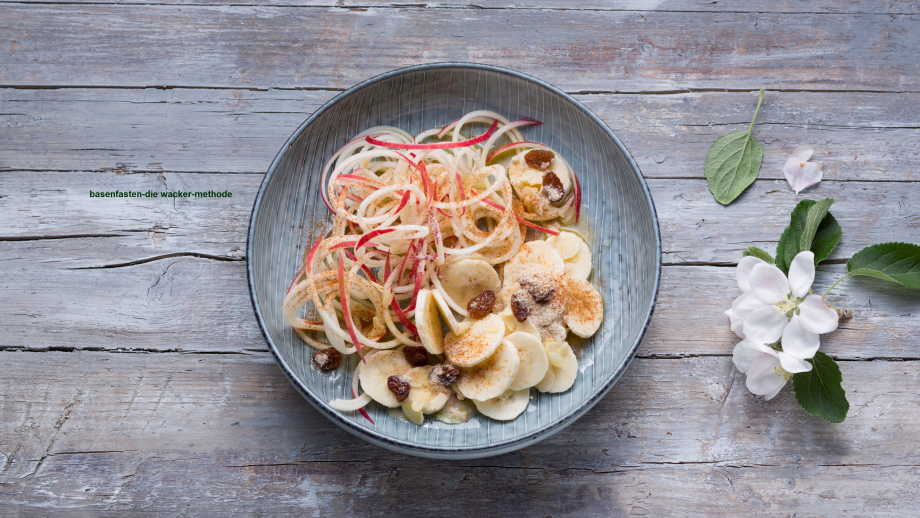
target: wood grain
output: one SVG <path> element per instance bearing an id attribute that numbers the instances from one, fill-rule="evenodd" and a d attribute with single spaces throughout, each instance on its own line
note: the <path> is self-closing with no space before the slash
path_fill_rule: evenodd
<path id="1" fill-rule="evenodd" d="M 793 508 L 800 515 L 888 516 L 917 504 L 918 449 L 913 425 L 919 417 L 916 391 L 902 390 L 920 380 L 920 362 L 843 362 L 841 367 L 852 410 L 843 425 L 832 425 L 800 411 L 789 388 L 769 403 L 750 395 L 728 358 L 693 358 L 678 360 L 637 360 L 612 392 L 591 412 L 568 429 L 534 447 L 486 460 L 455 462 L 422 460 L 382 451 L 348 435 L 318 414 L 290 387 L 269 356 L 3 352 L 0 357 L 5 373 L 0 387 L 0 503 L 0 513 L 37 513 L 49 507 L 84 514 L 134 511 L 148 514 L 255 513 L 271 507 L 273 514 L 296 514 L 384 516 L 397 507 L 404 516 L 428 516 L 434 504 L 450 516 L 499 513 L 511 516 L 618 516 L 641 510 L 657 516 L 699 512 L 715 516 L 744 514 L 779 515 Z"/>
<path id="2" fill-rule="evenodd" d="M 329 91 L 174 89 L 111 89 L 0 89 L 0 127 L 7 130 L 0 142 L 0 169 L 151 172 L 172 171 L 264 173 L 285 140 L 309 115 L 337 93 Z M 783 162 L 798 144 L 813 145 L 829 179 L 856 180 L 917 181 L 920 177 L 920 127 L 920 94 L 772 92 L 767 93 L 754 134 L 766 147 L 761 177 L 781 179 Z M 576 95 L 577 99 L 604 120 L 624 142 L 648 178 L 703 178 L 702 166 L 710 145 L 722 134 L 747 128 L 757 100 L 749 93 L 702 92 L 665 95 Z"/>
<path id="3" fill-rule="evenodd" d="M 92 237 L 94 248 L 85 248 L 82 242 L 41 243 L 42 248 L 55 259 L 50 267 L 83 268 L 131 262 L 171 253 L 199 253 L 232 260 L 243 259 L 249 215 L 262 175 L 207 175 L 183 173 L 151 173 L 133 174 L 74 172 L 15 172 L 0 174 L 0 216 L 7 223 L 0 240 L 33 240 Z M 659 217 L 665 264 L 737 264 L 742 250 L 755 245 L 772 253 L 795 205 L 801 200 L 833 197 L 836 201 L 831 210 L 843 229 L 843 239 L 829 259 L 841 261 L 867 245 L 889 241 L 920 242 L 920 216 L 913 202 L 920 193 L 920 182 L 870 182 L 826 180 L 796 196 L 785 180 L 759 180 L 733 204 L 725 207 L 715 202 L 704 180 L 648 179 Z M 90 199 L 89 191 L 161 191 L 165 189 L 189 191 L 231 191 L 233 198 Z M 31 244 L 10 245 L 28 250 Z"/>
<path id="4" fill-rule="evenodd" d="M 515 9 L 604 11 L 717 12 L 765 13 L 852 14 L 907 14 L 920 12 L 920 8 L 914 3 L 883 0 L 863 1 L 831 0 L 811 1 L 806 4 L 791 0 L 778 1 L 750 0 L 733 6 L 729 9 L 716 2 L 701 3 L 691 0 L 628 0 L 612 3 L 601 0 L 581 1 L 576 4 L 563 0 L 478 0 L 474 2 L 446 1 L 428 1 L 396 2 L 385 0 L 225 0 L 218 2 L 211 0 L 111 0 L 104 2 L 88 0 L 4 0 L 0 3 L 61 3 L 70 4 L 93 3 L 163 5 L 252 5 L 275 6 L 326 7 L 361 9 L 451 8 L 456 9 Z"/>
<path id="5" fill-rule="evenodd" d="M 0 77 L 2 85 L 35 86 L 152 86 L 342 88 L 396 67 L 436 61 L 468 61 L 513 67 L 570 91 L 660 92 L 687 89 L 734 89 L 859 90 L 893 92 L 920 91 L 920 76 L 916 67 L 917 15 L 862 14 L 822 15 L 815 14 L 642 12 L 556 11 L 549 17 L 537 10 L 497 11 L 486 9 L 417 9 L 382 10 L 282 7 L 54 5 L 3 4 L 0 8 L 0 51 L 4 56 Z"/>

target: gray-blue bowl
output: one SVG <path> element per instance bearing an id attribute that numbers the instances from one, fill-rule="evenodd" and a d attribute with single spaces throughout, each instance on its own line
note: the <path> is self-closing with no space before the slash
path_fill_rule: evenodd
<path id="1" fill-rule="evenodd" d="M 563 429 L 593 407 L 613 386 L 633 359 L 651 320 L 659 288 L 661 268 L 661 243 L 656 213 L 648 187 L 635 161 L 614 133 L 601 120 L 573 98 L 549 84 L 516 72 L 492 66 L 461 63 L 442 63 L 416 66 L 386 73 L 350 88 L 319 109 L 291 135 L 272 163 L 256 197 L 248 233 L 248 280 L 256 317 L 270 349 L 292 384 L 315 408 L 345 430 L 372 443 L 402 453 L 426 457 L 464 459 L 497 455 L 529 446 Z M 358 132 L 374 125 L 394 125 L 413 133 L 455 120 L 468 111 L 484 109 L 493 110 L 511 119 L 528 118 L 543 121 L 543 125 L 524 129 L 526 139 L 547 144 L 565 157 L 575 169 L 583 188 L 582 230 L 593 242 L 594 271 L 590 280 L 600 289 L 605 301 L 605 320 L 597 333 L 578 348 L 580 372 L 571 390 L 556 394 L 534 393 L 528 409 L 514 421 L 502 422 L 479 416 L 461 425 L 447 425 L 429 418 L 422 427 L 392 418 L 384 408 L 372 402 L 367 409 L 375 425 L 357 413 L 339 413 L 326 405 L 333 398 L 350 398 L 350 371 L 341 367 L 329 375 L 310 368 L 312 350 L 301 342 L 283 320 L 281 306 L 285 291 L 300 264 L 311 232 L 329 219 L 320 195 L 320 172 L 329 156 Z"/>

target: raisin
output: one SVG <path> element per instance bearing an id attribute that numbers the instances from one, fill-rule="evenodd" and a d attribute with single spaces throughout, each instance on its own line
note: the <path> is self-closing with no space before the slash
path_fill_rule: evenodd
<path id="1" fill-rule="evenodd" d="M 467 309 L 470 317 L 477 319 L 481 319 L 488 315 L 491 311 L 496 299 L 495 294 L 492 290 L 484 290 L 468 302 Z"/>
<path id="2" fill-rule="evenodd" d="M 519 322 L 524 322 L 530 314 L 530 307 L 526 299 L 526 294 L 522 291 L 518 291 L 512 296 L 510 306 L 511 304 L 512 313 Z"/>
<path id="3" fill-rule="evenodd" d="M 551 283 L 545 282 L 541 282 L 531 277 L 525 277 L 518 280 L 518 282 L 533 298 L 537 302 L 542 304 L 552 301 L 554 294 L 554 288 Z"/>
<path id="4" fill-rule="evenodd" d="M 477 228 L 481 231 L 484 232 L 489 232 L 488 222 L 486 218 L 479 218 L 476 223 Z"/>
<path id="5" fill-rule="evenodd" d="M 410 384 L 406 380 L 399 376 L 390 376 L 387 380 L 387 385 L 389 389 L 395 396 L 398 402 L 403 402 L 408 397 L 410 389 Z"/>
<path id="6" fill-rule="evenodd" d="M 427 364 L 428 360 L 426 349 L 420 346 L 405 346 L 402 351 L 407 362 L 414 367 L 422 366 Z"/>
<path id="7" fill-rule="evenodd" d="M 534 241 L 543 240 L 544 234 L 540 231 L 528 226 L 526 228 L 526 232 L 524 242 L 529 242 Z"/>
<path id="8" fill-rule="evenodd" d="M 447 387 L 454 385 L 458 380 L 461 374 L 459 369 L 453 365 L 445 364 L 439 364 L 433 368 L 429 376 L 429 381 L 432 383 Z"/>
<path id="9" fill-rule="evenodd" d="M 524 155 L 525 162 L 532 168 L 544 171 L 550 167 L 555 159 L 555 155 L 552 151 L 544 150 L 532 150 Z"/>
<path id="10" fill-rule="evenodd" d="M 543 177 L 543 187 L 542 192 L 551 204 L 557 204 L 564 198 L 565 190 L 558 176 L 552 172 L 548 172 Z"/>
<path id="11" fill-rule="evenodd" d="M 331 347 L 316 352 L 313 354 L 312 359 L 313 363 L 323 371 L 330 371 L 340 366 L 343 356 L 339 351 Z"/>

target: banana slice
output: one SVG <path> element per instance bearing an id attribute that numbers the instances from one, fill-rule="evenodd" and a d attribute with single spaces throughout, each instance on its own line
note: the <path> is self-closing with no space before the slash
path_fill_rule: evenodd
<path id="1" fill-rule="evenodd" d="M 559 252 L 564 261 L 564 270 L 566 274 L 574 278 L 585 280 L 589 277 L 592 266 L 592 253 L 586 242 L 577 234 L 573 232 L 561 231 L 559 236 L 551 236 L 545 241 L 551 246 Z"/>
<path id="2" fill-rule="evenodd" d="M 568 344 L 560 344 L 556 342 L 550 342 L 545 345 L 545 350 L 547 354 L 549 364 L 549 368 L 546 376 L 535 386 L 542 392 L 558 393 L 568 390 L 573 384 L 578 372 L 578 368 L 577 359 Z"/>
<path id="3" fill-rule="evenodd" d="M 385 406 L 392 408 L 399 407 L 400 403 L 387 385 L 387 379 L 391 376 L 403 376 L 414 367 L 405 360 L 404 353 L 400 350 L 386 350 L 377 352 L 366 359 L 366 363 L 360 370 L 359 377 L 361 388 L 376 401 Z"/>
<path id="4" fill-rule="evenodd" d="M 422 289 L 419 292 L 416 304 L 415 322 L 422 344 L 429 353 L 436 354 L 443 354 L 443 333 L 436 300 L 431 291 L 427 289 Z"/>
<path id="5" fill-rule="evenodd" d="M 501 287 L 501 283 L 494 267 L 484 260 L 465 258 L 445 265 L 440 274 L 442 285 L 448 296 L 459 306 L 465 310 L 470 300 L 485 290 L 492 290 L 497 296 Z"/>
<path id="6" fill-rule="evenodd" d="M 461 369 L 461 376 L 456 385 L 462 395 L 473 400 L 484 401 L 500 396 L 511 384 L 519 371 L 520 361 L 516 347 L 506 340 L 502 340 L 500 345 L 494 354 L 481 364 L 471 368 Z"/>
<path id="7" fill-rule="evenodd" d="M 547 354 L 541 341 L 533 335 L 523 332 L 516 332 L 504 338 L 516 347 L 520 360 L 519 371 L 508 390 L 520 390 L 529 388 L 536 385 L 544 378 L 549 366 Z"/>
<path id="8" fill-rule="evenodd" d="M 460 336 L 464 334 L 471 328 L 473 321 L 469 320 L 462 322 L 458 322 L 454 316 L 451 309 L 439 291 L 435 290 L 431 290 L 431 293 L 437 305 L 452 331 L 453 335 Z"/>
<path id="9" fill-rule="evenodd" d="M 555 375 L 552 368 L 548 368 L 548 369 L 544 377 L 535 387 L 539 391 L 544 393 L 549 392 L 552 388 L 554 384 L 555 380 Z"/>
<path id="10" fill-rule="evenodd" d="M 480 320 L 474 320 L 470 330 L 458 337 L 453 333 L 448 333 L 444 339 L 444 352 L 451 363 L 459 367 L 472 367 L 483 362 L 497 350 L 504 336 L 505 326 L 501 318 L 494 314 L 490 314 Z"/>
<path id="11" fill-rule="evenodd" d="M 516 272 L 523 264 L 538 264 L 547 268 L 555 275 L 563 275 L 565 267 L 562 257 L 557 250 L 545 241 L 532 241 L 522 244 L 519 250 L 503 267 L 504 283 L 506 285 L 511 281 L 516 280 Z"/>
<path id="12" fill-rule="evenodd" d="M 496 420 L 505 421 L 514 419 L 526 410 L 530 400 L 530 389 L 517 390 L 509 389 L 497 397 L 484 401 L 473 400 L 476 407 L 479 412 L 486 416 Z"/>
<path id="13" fill-rule="evenodd" d="M 412 369 L 403 376 L 410 384 L 410 391 L 404 406 L 406 402 L 412 402 L 414 408 L 419 408 L 423 414 L 430 414 L 441 410 L 447 402 L 451 393 L 450 389 L 431 382 L 429 378 L 434 366 L 425 365 Z"/>
<path id="14" fill-rule="evenodd" d="M 598 290 L 587 281 L 567 276 L 563 277 L 569 295 L 568 302 L 562 319 L 571 332 L 580 337 L 585 338 L 592 336 L 598 330 L 603 318 L 603 300 Z"/>
<path id="15" fill-rule="evenodd" d="M 531 206 L 539 204 L 531 200 L 541 194 L 544 174 L 552 172 L 559 178 L 565 193 L 570 191 L 572 184 L 571 174 L 562 156 L 556 155 L 551 167 L 545 171 L 536 169 L 529 166 L 524 158 L 527 152 L 525 151 L 512 158 L 508 172 L 509 178 L 515 190 L 527 206 Z"/>
<path id="16" fill-rule="evenodd" d="M 511 335 L 512 333 L 521 332 L 528 333 L 536 337 L 538 340 L 542 340 L 540 330 L 528 319 L 523 322 L 519 322 L 513 314 L 509 304 L 498 316 L 505 322 L 505 336 Z"/>

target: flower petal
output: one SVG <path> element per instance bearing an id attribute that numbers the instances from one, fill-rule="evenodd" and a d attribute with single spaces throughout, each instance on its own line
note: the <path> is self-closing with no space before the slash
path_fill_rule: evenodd
<path id="1" fill-rule="evenodd" d="M 775 266 L 764 263 L 755 265 L 750 275 L 751 292 L 764 303 L 772 305 L 784 300 L 790 291 L 789 283 L 785 275 Z"/>
<path id="2" fill-rule="evenodd" d="M 733 350 L 733 360 L 739 371 L 743 373 L 747 372 L 751 364 L 764 353 L 774 356 L 778 356 L 778 352 L 774 350 L 769 346 L 764 344 L 758 344 L 749 340 L 744 340 L 737 344 Z"/>
<path id="3" fill-rule="evenodd" d="M 730 325 L 732 330 L 739 338 L 744 339 L 743 330 L 743 319 L 738 317 L 732 309 L 728 309 L 723 313 L 730 318 Z"/>
<path id="4" fill-rule="evenodd" d="M 780 362 L 778 358 L 769 354 L 763 354 L 754 361 L 748 370 L 746 382 L 747 388 L 754 394 L 772 397 L 785 385 L 786 380 L 780 367 Z"/>
<path id="5" fill-rule="evenodd" d="M 820 345 L 820 339 L 818 334 L 809 331 L 802 327 L 802 315 L 795 315 L 791 320 L 784 330 L 782 338 L 782 346 L 783 352 L 796 358 L 802 360 L 813 358 Z"/>
<path id="6" fill-rule="evenodd" d="M 810 288 L 814 281 L 815 274 L 814 253 L 810 251 L 803 251 L 796 255 L 789 267 L 789 274 L 788 281 L 793 293 L 797 297 L 803 297 L 808 294 Z"/>
<path id="7" fill-rule="evenodd" d="M 765 306 L 766 305 L 751 292 L 742 295 L 733 301 L 732 306 L 732 310 L 737 318 L 744 320 L 749 314 Z"/>
<path id="8" fill-rule="evenodd" d="M 745 320 L 743 326 L 743 332 L 747 339 L 759 344 L 768 344 L 773 343 L 780 339 L 786 326 L 788 325 L 789 319 L 775 306 L 766 306 L 751 313 Z"/>
<path id="9" fill-rule="evenodd" d="M 801 161 L 807 161 L 812 157 L 814 152 L 814 148 L 810 146 L 797 146 L 793 152 L 790 158 L 795 158 Z"/>
<path id="10" fill-rule="evenodd" d="M 838 316 L 835 310 L 827 306 L 821 297 L 817 295 L 808 295 L 802 303 L 797 306 L 801 313 L 796 316 L 801 317 L 801 325 L 804 329 L 813 333 L 822 334 L 828 333 L 836 330 L 838 323 Z M 744 332 L 747 334 L 746 327 Z"/>
<path id="11" fill-rule="evenodd" d="M 806 162 L 813 154 L 813 148 L 801 146 L 795 150 L 793 154 L 786 162 L 783 169 L 784 175 L 792 188 L 797 194 L 807 187 L 820 182 L 823 177 L 823 162 Z"/>
<path id="12" fill-rule="evenodd" d="M 784 352 L 780 352 L 778 356 L 781 366 L 787 371 L 791 373 L 806 372 L 810 371 L 812 368 L 811 364 Z"/>
<path id="13" fill-rule="evenodd" d="M 779 385 L 775 390 L 763 396 L 765 400 L 770 400 L 778 394 L 784 386 L 785 384 L 781 385 Z"/>
<path id="14" fill-rule="evenodd" d="M 758 264 L 767 264 L 762 260 L 752 256 L 742 257 L 736 269 L 736 279 L 741 290 L 745 293 L 749 292 L 751 289 L 749 278 L 752 269 Z"/>

